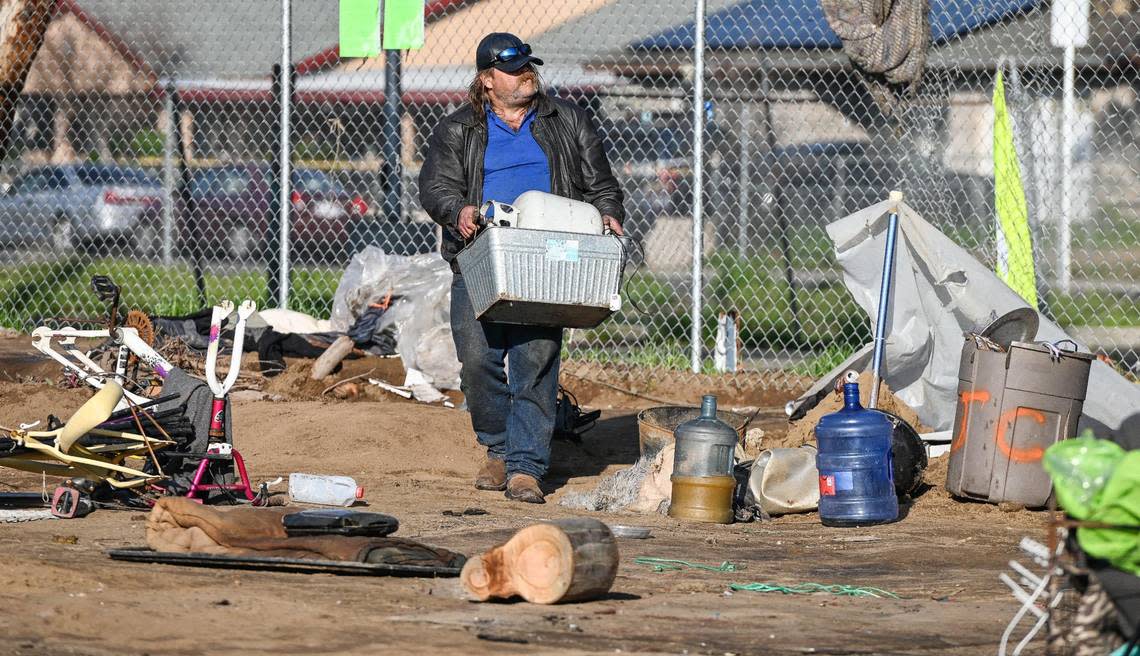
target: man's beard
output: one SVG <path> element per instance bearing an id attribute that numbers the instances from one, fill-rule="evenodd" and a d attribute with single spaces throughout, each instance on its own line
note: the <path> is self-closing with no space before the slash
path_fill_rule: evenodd
<path id="1" fill-rule="evenodd" d="M 532 70 L 519 76 L 519 86 L 503 99 L 508 106 L 517 107 L 529 106 L 538 95 L 538 83 L 537 76 Z M 528 80 L 531 84 L 529 90 L 524 89 Z"/>

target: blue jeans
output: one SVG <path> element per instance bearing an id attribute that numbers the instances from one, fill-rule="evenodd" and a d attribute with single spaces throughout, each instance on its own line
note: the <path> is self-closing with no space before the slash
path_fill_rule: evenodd
<path id="1" fill-rule="evenodd" d="M 508 477 L 516 473 L 529 474 L 540 481 L 549 468 L 550 445 L 555 419 L 562 336 L 562 329 L 483 322 L 476 320 L 462 274 L 455 274 L 451 289 L 451 328 L 461 369 L 461 384 L 478 442 L 487 448 L 488 457 L 505 460 Z"/>

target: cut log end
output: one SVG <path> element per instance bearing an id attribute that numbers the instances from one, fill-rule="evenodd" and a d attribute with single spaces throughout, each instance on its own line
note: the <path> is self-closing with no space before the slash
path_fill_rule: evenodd
<path id="1" fill-rule="evenodd" d="M 491 598 L 490 588 L 492 584 L 490 576 L 485 567 L 483 556 L 476 556 L 467 560 L 462 569 L 460 577 L 464 587 L 474 598 L 480 601 L 485 601 Z"/>
<path id="2" fill-rule="evenodd" d="M 535 525 L 520 530 L 506 543 L 468 561 L 461 574 L 461 581 L 472 596 L 481 601 L 494 597 L 505 598 L 517 595 L 532 603 L 547 604 L 590 599 L 607 593 L 616 575 L 618 559 L 617 546 L 607 526 L 595 520 L 575 519 Z"/>

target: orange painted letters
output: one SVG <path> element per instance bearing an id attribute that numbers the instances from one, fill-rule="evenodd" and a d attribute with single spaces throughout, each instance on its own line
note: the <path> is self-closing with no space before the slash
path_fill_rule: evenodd
<path id="1" fill-rule="evenodd" d="M 959 428 L 951 444 L 951 453 L 959 450 L 964 444 L 966 440 L 966 433 L 970 408 L 970 404 L 975 402 L 982 403 L 986 402 L 990 400 L 990 395 L 988 391 L 984 390 L 975 390 L 961 393 L 960 397 L 963 408 L 962 417 Z"/>
<path id="2" fill-rule="evenodd" d="M 1026 448 L 1013 448 L 1006 439 L 1006 431 L 1007 423 L 1011 426 L 1021 417 L 1029 417 L 1038 423 L 1043 425 L 1046 421 L 1045 415 L 1040 411 L 1030 408 L 1019 407 L 1013 410 L 1008 411 L 999 418 L 996 436 L 997 448 L 1013 462 L 1020 463 L 1027 463 L 1040 461 L 1045 450 L 1040 446 Z"/>

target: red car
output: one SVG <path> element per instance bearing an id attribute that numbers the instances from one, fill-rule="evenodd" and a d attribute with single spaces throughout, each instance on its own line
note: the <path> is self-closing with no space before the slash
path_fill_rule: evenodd
<path id="1" fill-rule="evenodd" d="M 176 250 L 181 253 L 191 253 L 191 247 L 201 248 L 204 256 L 210 259 L 261 259 L 271 236 L 270 231 L 280 230 L 275 221 L 270 225 L 270 169 L 266 164 L 250 164 L 226 165 L 193 169 L 190 190 L 192 213 L 180 197 L 174 204 L 178 239 Z M 348 240 L 356 222 L 362 221 L 368 211 L 368 205 L 361 197 L 350 194 L 326 172 L 313 169 L 293 169 L 292 176 L 290 248 L 298 257 L 325 260 L 346 259 L 350 253 Z M 159 201 L 150 205 L 141 220 L 135 240 L 141 255 L 151 257 L 162 254 L 164 210 Z"/>

